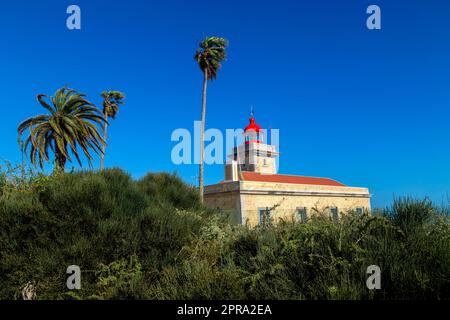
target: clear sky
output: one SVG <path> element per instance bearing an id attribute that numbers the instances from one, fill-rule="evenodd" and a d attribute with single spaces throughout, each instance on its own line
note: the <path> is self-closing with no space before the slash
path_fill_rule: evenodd
<path id="1" fill-rule="evenodd" d="M 262 127 L 280 128 L 280 173 L 284 173 L 333 178 L 351 186 L 368 186 L 373 196 L 372 206 L 386 206 L 396 195 L 429 196 L 439 204 L 446 201 L 450 188 L 450 2 L 441 0 L 359 1 L 355 0 L 275 1 L 225 1 L 199 0 L 193 1 L 51 0 L 29 1 L 2 1 L 0 17 L 0 91 L 2 99 L 0 126 L 1 139 L 0 158 L 20 162 L 16 131 L 18 123 L 28 117 L 44 112 L 35 99 L 37 93 L 53 94 L 56 89 L 66 84 L 87 94 L 89 99 L 100 106 L 102 90 L 121 90 L 127 94 L 126 103 L 111 126 L 106 159 L 107 166 L 120 166 L 137 178 L 151 171 L 177 172 L 186 182 L 193 183 L 198 170 L 196 165 L 175 166 L 171 160 L 171 132 L 178 127 L 193 130 L 193 120 L 200 120 L 202 76 L 193 58 L 199 40 L 208 34 L 229 38 L 228 59 L 223 65 L 217 81 L 208 85 L 207 128 L 241 128 L 247 125 L 250 105 L 254 106 L 256 120 Z M 382 30 L 369 31 L 366 27 L 366 8 L 372 4 L 380 5 L 382 12 Z M 71 31 L 66 28 L 66 8 L 72 4 L 80 5 L 82 15 L 82 30 Z M 214 183 L 223 178 L 222 165 L 206 166 L 206 183 Z"/>

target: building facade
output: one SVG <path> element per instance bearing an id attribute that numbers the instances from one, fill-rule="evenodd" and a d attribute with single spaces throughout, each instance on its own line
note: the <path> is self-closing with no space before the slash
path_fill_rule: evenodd
<path id="1" fill-rule="evenodd" d="M 230 213 L 238 223 L 254 226 L 271 221 L 275 222 L 280 219 L 291 219 L 306 221 L 314 214 L 325 214 L 336 220 L 340 219 L 340 215 L 353 210 L 359 213 L 370 211 L 370 194 L 368 188 L 347 186 L 337 181 L 327 178 L 310 177 L 295 175 L 277 174 L 276 158 L 280 155 L 274 146 L 263 142 L 263 132 L 260 126 L 255 123 L 255 118 L 251 116 L 249 125 L 244 129 L 244 144 L 234 148 L 225 167 L 225 179 L 219 183 L 205 187 L 204 194 L 205 203 L 210 207 Z"/>

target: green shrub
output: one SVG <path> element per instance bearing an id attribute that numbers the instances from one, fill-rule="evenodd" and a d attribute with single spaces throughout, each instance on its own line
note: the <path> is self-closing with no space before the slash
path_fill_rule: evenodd
<path id="1" fill-rule="evenodd" d="M 36 174 L 23 176 L 7 172 L 0 175 L 0 299 L 21 299 L 23 287 L 36 292 L 36 299 L 450 299 L 450 226 L 447 211 L 434 207 L 429 200 L 397 199 L 392 207 L 374 215 L 347 213 L 338 223 L 319 215 L 304 224 L 290 221 L 254 228 L 230 224 L 227 216 L 202 208 L 196 190 L 171 174 L 150 174 L 136 182 L 119 168 L 98 172 L 59 173 L 48 176 Z M 66 267 L 77 264 L 82 270 L 82 290 L 70 292 L 66 287 Z M 376 264 L 382 269 L 382 290 L 368 290 L 366 286 L 366 268 Z"/>
<path id="2" fill-rule="evenodd" d="M 83 273 L 83 288 L 81 297 L 86 298 L 96 294 L 96 272 L 103 266 L 136 255 L 147 270 L 160 268 L 163 264 L 172 262 L 181 248 L 189 242 L 204 222 L 201 213 L 190 212 L 186 213 L 176 209 L 170 202 L 160 203 L 155 202 L 155 198 L 163 198 L 164 188 L 158 189 L 151 196 L 142 192 L 137 183 L 133 181 L 129 175 L 117 169 L 100 172 L 90 172 L 70 173 L 31 182 L 34 186 L 25 192 L 20 189 L 11 190 L 8 195 L 0 197 L 0 284 L 0 298 L 18 298 L 23 285 L 31 281 L 36 282 L 37 298 L 64 298 L 67 290 L 65 287 L 66 269 L 70 264 L 79 265 Z M 199 203 L 191 203 L 195 207 L 200 207 Z M 172 179 L 173 184 L 182 182 Z M 168 188 L 169 182 L 163 186 Z"/>
<path id="3" fill-rule="evenodd" d="M 194 187 L 189 186 L 182 182 L 176 175 L 164 173 L 158 173 L 156 174 L 150 173 L 137 182 L 140 190 L 153 200 L 154 203 L 163 204 L 170 204 L 170 205 L 180 209 L 191 210 L 189 209 L 196 210 L 200 209 L 200 204 L 198 192 L 196 191 Z"/>

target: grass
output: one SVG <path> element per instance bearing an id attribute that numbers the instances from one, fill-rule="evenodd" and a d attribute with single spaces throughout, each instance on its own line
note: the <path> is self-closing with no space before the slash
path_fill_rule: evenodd
<path id="1" fill-rule="evenodd" d="M 119 168 L 98 172 L 79 172 L 47 176 L 11 171 L 0 174 L 0 299 L 21 299 L 24 291 L 38 299 L 450 299 L 450 228 L 447 210 L 435 207 L 429 200 L 397 199 L 391 207 L 369 216 L 349 213 L 337 223 L 319 215 L 307 223 L 284 221 L 276 225 L 253 228 L 231 224 L 226 217 L 203 208 L 194 189 L 171 174 L 150 174 L 136 182 Z M 77 264 L 82 270 L 82 290 L 72 292 L 66 288 L 66 267 Z M 367 267 L 371 265 L 379 265 L 382 275 L 382 289 L 370 290 L 366 288 Z"/>

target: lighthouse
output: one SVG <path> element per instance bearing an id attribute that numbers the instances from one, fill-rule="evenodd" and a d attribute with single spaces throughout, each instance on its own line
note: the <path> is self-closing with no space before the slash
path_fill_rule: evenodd
<path id="1" fill-rule="evenodd" d="M 253 226 L 270 221 L 275 222 L 281 220 L 294 219 L 305 223 L 313 215 L 319 214 L 328 215 L 331 219 L 338 221 L 342 215 L 352 211 L 362 214 L 370 211 L 370 194 L 368 188 L 348 186 L 333 179 L 328 178 L 297 175 L 279 174 L 276 161 L 280 154 L 274 145 L 268 144 L 265 140 L 266 135 L 262 127 L 258 125 L 252 112 L 249 119 L 249 123 L 244 130 L 244 140 L 242 144 L 233 148 L 225 166 L 225 180 L 205 187 L 205 202 L 209 207 L 220 210 L 236 218 L 239 223 Z"/>
<path id="2" fill-rule="evenodd" d="M 232 176 L 236 177 L 235 173 L 236 169 L 240 172 L 252 172 L 262 174 L 277 174 L 276 158 L 280 155 L 276 149 L 276 146 L 266 144 L 264 140 L 265 138 L 264 130 L 256 123 L 253 114 L 250 115 L 249 123 L 244 130 L 244 142 L 242 145 L 234 147 L 231 153 L 228 157 L 229 161 L 224 172 L 233 172 Z"/>

